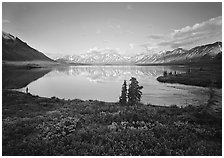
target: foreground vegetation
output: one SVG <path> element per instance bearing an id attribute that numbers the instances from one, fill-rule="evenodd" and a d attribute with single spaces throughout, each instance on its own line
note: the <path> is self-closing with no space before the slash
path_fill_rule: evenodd
<path id="1" fill-rule="evenodd" d="M 196 107 L 189 106 L 182 108 L 176 106 L 166 107 L 139 104 L 136 106 L 122 106 L 118 103 L 111 103 L 89 100 L 90 101 L 74 100 L 66 100 L 55 98 L 45 98 L 8 90 L 3 90 L 2 105 L 2 151 L 3 155 L 91 155 L 185 155 L 222 155 L 222 124 L 221 109 L 215 111 L 212 107 L 212 101 L 210 100 L 207 105 L 203 105 Z"/>

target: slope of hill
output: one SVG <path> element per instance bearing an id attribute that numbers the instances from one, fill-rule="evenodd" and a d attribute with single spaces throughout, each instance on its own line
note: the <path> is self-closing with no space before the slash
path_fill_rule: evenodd
<path id="1" fill-rule="evenodd" d="M 191 49 L 187 52 L 186 57 L 187 60 L 191 62 L 198 62 L 202 63 L 215 62 L 220 62 L 222 58 L 222 42 L 214 42 L 216 43 L 205 45 L 199 46 Z"/>
<path id="2" fill-rule="evenodd" d="M 181 60 L 180 59 L 180 57 L 182 57 L 185 52 L 186 54 L 187 50 L 180 48 L 176 48 L 178 49 L 175 49 L 171 51 L 167 51 L 160 54 L 156 56 L 154 62 L 152 63 L 171 63 L 177 61 Z"/>
<path id="3" fill-rule="evenodd" d="M 185 50 L 181 48 L 178 48 L 171 51 L 167 51 L 159 54 L 154 54 L 154 56 L 150 56 L 151 58 L 147 59 L 149 60 L 143 60 L 145 61 L 140 60 L 135 63 L 140 64 L 166 64 L 180 64 L 199 63 L 201 64 L 206 63 L 217 63 L 221 62 L 222 58 L 222 42 L 214 42 L 216 43 L 204 45 L 195 47 L 189 50 Z M 152 57 L 153 57 L 154 60 L 152 60 Z"/>
<path id="4" fill-rule="evenodd" d="M 35 60 L 50 61 L 54 61 L 42 53 L 36 50 L 29 46 L 29 45 L 18 38 L 13 36 L 13 35 L 3 32 L 2 33 L 2 60 L 13 61 L 30 61 Z"/>

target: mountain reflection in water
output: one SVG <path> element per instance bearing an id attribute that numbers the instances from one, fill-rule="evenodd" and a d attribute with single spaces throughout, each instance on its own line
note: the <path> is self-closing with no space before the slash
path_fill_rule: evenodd
<path id="1" fill-rule="evenodd" d="M 162 72 L 167 69 L 167 67 L 159 66 L 71 66 L 69 67 L 63 67 L 55 69 L 55 71 L 63 73 L 67 75 L 78 76 L 83 75 L 81 76 L 85 76 L 90 80 L 88 81 L 99 82 L 105 82 L 117 80 L 122 80 L 127 77 L 128 80 L 132 76 L 137 78 L 138 79 L 147 79 L 150 77 L 154 78 L 159 76 L 164 73 Z M 170 71 L 174 72 L 175 70 L 177 73 L 181 73 L 185 72 L 186 68 L 176 67 L 176 69 L 169 67 L 168 73 Z"/>
<path id="2" fill-rule="evenodd" d="M 197 87 L 193 86 L 189 86 L 177 84 L 172 84 L 160 83 L 155 79 L 159 76 L 162 75 L 164 70 L 180 73 L 187 71 L 187 67 L 171 66 L 71 66 L 69 67 L 64 67 L 56 68 L 47 74 L 43 77 L 32 83 L 28 85 L 30 92 L 37 95 L 50 97 L 55 96 L 60 98 L 71 99 L 77 98 L 86 100 L 91 99 L 95 99 L 105 101 L 118 101 L 121 91 L 121 87 L 124 79 L 128 81 L 131 77 L 135 77 L 143 87 L 142 103 L 150 103 L 156 105 L 170 105 L 174 104 L 177 105 L 184 106 L 188 104 L 197 105 L 206 103 L 208 99 L 208 88 Z"/>

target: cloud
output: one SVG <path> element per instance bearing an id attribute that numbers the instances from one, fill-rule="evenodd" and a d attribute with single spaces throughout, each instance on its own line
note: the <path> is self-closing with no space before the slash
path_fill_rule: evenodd
<path id="1" fill-rule="evenodd" d="M 129 30 L 125 30 L 126 33 L 130 34 L 134 34 L 134 32 Z"/>
<path id="2" fill-rule="evenodd" d="M 148 24 L 147 27 L 148 29 L 152 29 L 153 27 L 153 25 L 152 24 Z"/>
<path id="3" fill-rule="evenodd" d="M 150 52 L 158 48 L 159 47 L 151 43 L 142 43 L 144 44 L 139 44 L 139 46 L 144 48 L 146 51 Z"/>
<path id="4" fill-rule="evenodd" d="M 205 21 L 201 23 L 198 23 L 192 26 L 187 26 L 177 30 L 175 30 L 169 35 L 170 39 L 167 41 L 164 40 L 157 45 L 164 46 L 169 46 L 172 48 L 182 47 L 185 46 L 194 44 L 196 42 L 201 41 L 212 38 L 221 36 L 222 34 L 222 18 L 220 15 L 219 17 L 213 18 L 209 20 Z"/>
<path id="5" fill-rule="evenodd" d="M 87 49 L 87 53 L 92 53 L 93 51 L 97 51 L 98 49 L 96 46 L 92 48 L 91 47 L 88 51 Z"/>
<path id="6" fill-rule="evenodd" d="M 107 40 L 103 40 L 103 43 L 109 43 L 109 41 Z"/>
<path id="7" fill-rule="evenodd" d="M 134 9 L 132 5 L 128 5 L 125 7 L 129 10 L 133 10 Z"/>
<path id="8" fill-rule="evenodd" d="M 196 35 L 197 36 L 198 34 L 203 35 L 217 32 L 221 32 L 222 22 L 222 18 L 220 15 L 219 17 L 210 19 L 210 20 L 200 23 L 198 23 L 192 26 L 193 27 L 187 26 L 183 28 L 178 30 L 174 30 L 174 33 L 172 34 L 174 38 L 185 38 L 189 36 L 189 35 L 194 36 Z"/>
<path id="9" fill-rule="evenodd" d="M 10 23 L 10 21 L 6 19 L 4 19 L 3 18 L 2 23 Z"/>
<path id="10" fill-rule="evenodd" d="M 157 45 L 164 46 L 170 46 L 172 48 L 176 48 L 185 46 L 194 44 L 194 43 L 202 40 L 205 39 L 202 35 L 202 37 L 198 36 L 194 36 L 190 37 L 191 36 L 181 39 L 174 39 L 169 41 L 161 42 Z M 210 35 L 210 38 L 214 36 L 212 35 Z"/>
<path id="11" fill-rule="evenodd" d="M 101 29 L 97 29 L 96 34 L 101 34 L 102 32 L 102 30 Z"/>
<path id="12" fill-rule="evenodd" d="M 130 43 L 129 44 L 130 49 L 133 49 L 135 45 L 136 44 Z"/>
<path id="13" fill-rule="evenodd" d="M 121 25 L 117 24 L 119 25 L 116 25 L 116 28 L 119 29 L 121 28 Z"/>
<path id="14" fill-rule="evenodd" d="M 148 35 L 150 36 L 146 36 L 150 39 L 155 40 L 159 39 L 163 39 L 165 37 L 162 35 Z"/>
<path id="15" fill-rule="evenodd" d="M 107 27 L 109 27 L 111 29 L 116 30 L 120 30 L 121 29 L 121 25 L 117 23 L 113 22 L 110 21 L 110 19 L 107 23 Z"/>
<path id="16" fill-rule="evenodd" d="M 108 52 L 109 51 L 113 51 L 120 52 L 120 48 L 113 48 L 109 47 L 99 48 L 95 46 L 94 47 L 89 49 L 88 51 L 87 49 L 87 53 L 101 53 L 107 51 Z"/>

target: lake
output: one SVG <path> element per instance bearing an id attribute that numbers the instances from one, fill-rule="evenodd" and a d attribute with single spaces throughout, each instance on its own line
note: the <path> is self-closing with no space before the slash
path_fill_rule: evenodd
<path id="1" fill-rule="evenodd" d="M 128 84 L 131 77 L 135 77 L 139 81 L 139 85 L 141 85 L 144 87 L 142 91 L 143 93 L 142 97 L 141 102 L 145 103 L 149 103 L 155 105 L 164 105 L 162 106 L 172 105 L 185 106 L 189 104 L 194 105 L 206 104 L 209 96 L 209 89 L 207 88 L 177 84 L 160 83 L 155 79 L 159 76 L 162 75 L 164 70 L 180 73 L 186 72 L 188 69 L 188 67 L 182 66 L 70 66 L 68 67 L 61 67 L 55 68 L 40 78 L 28 84 L 29 92 L 32 94 L 46 97 L 50 97 L 55 96 L 59 98 L 71 99 L 98 100 L 110 102 L 117 102 L 121 92 L 121 88 L 124 80 L 128 80 Z M 25 91 L 25 87 L 18 90 Z"/>

